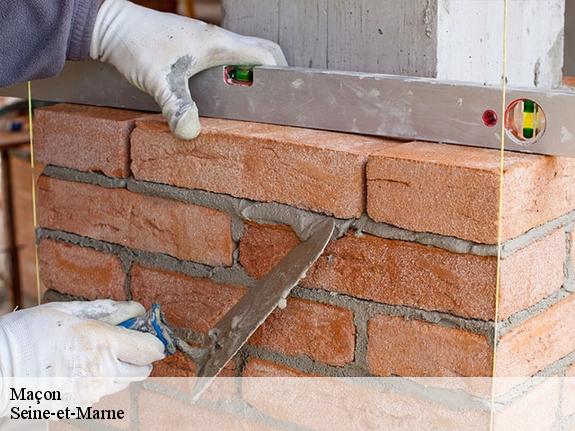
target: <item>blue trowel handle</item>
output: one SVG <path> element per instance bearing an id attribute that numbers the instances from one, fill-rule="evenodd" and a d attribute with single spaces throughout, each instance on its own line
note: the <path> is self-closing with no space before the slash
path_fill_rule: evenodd
<path id="1" fill-rule="evenodd" d="M 155 336 L 163 343 L 167 354 L 174 354 L 176 350 L 173 331 L 167 324 L 164 319 L 163 314 L 158 303 L 153 305 L 144 315 L 129 319 L 117 325 L 127 329 L 139 331 L 140 332 L 149 333 Z"/>

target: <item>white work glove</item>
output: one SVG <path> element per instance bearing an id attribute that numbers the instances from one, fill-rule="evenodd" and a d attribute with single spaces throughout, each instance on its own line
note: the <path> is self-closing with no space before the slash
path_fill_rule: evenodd
<path id="1" fill-rule="evenodd" d="M 10 313 L 0 318 L 0 376 L 5 377 L 128 377 L 145 378 L 150 374 L 153 362 L 164 358 L 164 346 L 155 336 L 126 329 L 115 325 L 131 318 L 144 314 L 145 310 L 142 305 L 136 302 L 117 302 L 109 300 L 100 300 L 89 302 L 51 303 Z"/>
<path id="2" fill-rule="evenodd" d="M 139 6 L 125 0 L 104 0 L 97 16 L 92 38 L 90 55 L 94 59 L 112 64 L 132 84 L 152 96 L 161 107 L 173 133 L 183 139 L 194 139 L 200 132 L 198 110 L 189 91 L 188 80 L 194 75 L 208 68 L 223 65 L 288 65 L 278 44 L 262 39 L 242 36 L 200 21 L 172 14 L 159 12 Z"/>
<path id="3" fill-rule="evenodd" d="M 9 388 L 27 386 L 59 388 L 68 393 L 65 403 L 92 405 L 104 396 L 122 390 L 131 382 L 145 379 L 151 372 L 153 362 L 165 358 L 164 345 L 153 335 L 126 329 L 115 325 L 145 313 L 143 306 L 136 302 L 116 302 L 108 299 L 88 302 L 51 303 L 11 313 L 0 317 L 0 415 L 7 412 L 7 407 L 14 404 L 9 398 Z"/>

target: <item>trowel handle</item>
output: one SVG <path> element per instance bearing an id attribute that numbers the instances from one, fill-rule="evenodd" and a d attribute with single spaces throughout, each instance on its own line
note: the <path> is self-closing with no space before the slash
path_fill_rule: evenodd
<path id="1" fill-rule="evenodd" d="M 117 325 L 127 329 L 139 331 L 140 332 L 149 333 L 157 337 L 164 345 L 166 353 L 170 355 L 176 353 L 173 331 L 167 324 L 164 319 L 159 304 L 153 304 L 152 306 L 144 315 L 129 319 Z"/>

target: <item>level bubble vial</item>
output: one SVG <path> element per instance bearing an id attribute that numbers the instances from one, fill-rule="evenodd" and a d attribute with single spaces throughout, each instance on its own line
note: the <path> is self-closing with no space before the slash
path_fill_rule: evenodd
<path id="1" fill-rule="evenodd" d="M 505 126 L 506 132 L 509 138 L 513 140 L 517 144 L 525 146 L 534 144 L 544 135 L 547 123 L 546 116 L 541 106 L 533 100 L 527 99 L 517 99 L 510 103 L 506 111 Z"/>
<path id="2" fill-rule="evenodd" d="M 253 85 L 253 66 L 225 66 L 224 69 L 224 81 L 229 85 L 236 85 L 249 86 Z"/>

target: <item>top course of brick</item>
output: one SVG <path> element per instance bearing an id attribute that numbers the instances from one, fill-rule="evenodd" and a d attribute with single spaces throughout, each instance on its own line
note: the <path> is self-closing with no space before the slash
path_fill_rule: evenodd
<path id="1" fill-rule="evenodd" d="M 429 232 L 487 244 L 496 244 L 499 195 L 499 152 L 494 150 L 418 142 L 406 143 L 387 139 L 279 126 L 202 118 L 203 133 L 194 141 L 174 139 L 162 117 L 114 109 L 68 105 L 57 105 L 36 111 L 37 155 L 39 162 L 121 178 L 132 176 L 136 179 L 223 194 L 265 202 L 276 202 L 341 218 L 357 218 L 366 213 L 374 220 L 418 232 Z M 571 184 L 575 171 L 575 160 L 526 154 L 506 153 L 504 175 L 503 240 L 511 239 L 575 209 L 575 189 Z"/>

